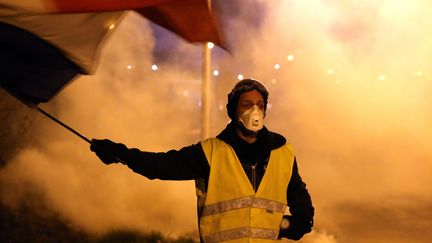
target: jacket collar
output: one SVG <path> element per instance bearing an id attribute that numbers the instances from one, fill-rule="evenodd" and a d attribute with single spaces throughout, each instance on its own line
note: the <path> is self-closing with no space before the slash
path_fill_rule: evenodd
<path id="1" fill-rule="evenodd" d="M 258 142 L 262 143 L 271 150 L 273 150 L 282 146 L 286 143 L 286 139 L 281 135 L 270 131 L 264 126 L 262 130 L 259 131 L 258 136 Z M 227 126 L 217 137 L 219 139 L 227 143 L 233 147 L 235 147 L 236 140 L 240 139 L 236 132 L 236 126 L 232 120 Z"/>

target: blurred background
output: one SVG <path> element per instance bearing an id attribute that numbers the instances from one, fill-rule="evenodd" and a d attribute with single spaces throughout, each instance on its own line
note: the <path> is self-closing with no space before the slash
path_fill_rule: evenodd
<path id="1" fill-rule="evenodd" d="M 210 135 L 215 137 L 229 122 L 225 107 L 227 95 L 240 78 L 254 78 L 264 82 L 270 93 L 265 125 L 271 130 L 283 134 L 294 147 L 299 165 L 299 171 L 311 194 L 316 212 L 314 231 L 298 242 L 311 243 L 360 242 L 428 242 L 432 235 L 432 193 L 431 189 L 432 147 L 432 81 L 431 52 L 432 2 L 424 0 L 343 1 L 337 0 L 235 1 L 219 1 L 225 34 L 232 50 L 231 54 L 217 47 L 211 48 L 211 102 Z M 197 220 L 194 182 L 149 180 L 118 164 L 106 166 L 90 151 L 87 144 L 59 126 L 26 107 L 0 89 L 0 185 L 2 242 L 109 242 L 150 242 L 163 241 L 192 242 L 197 239 Z M 202 45 L 188 43 L 131 11 L 113 31 L 103 46 L 95 73 L 75 80 L 50 102 L 41 106 L 90 138 L 106 138 L 148 151 L 166 151 L 197 143 L 201 137 L 201 115 Z"/>

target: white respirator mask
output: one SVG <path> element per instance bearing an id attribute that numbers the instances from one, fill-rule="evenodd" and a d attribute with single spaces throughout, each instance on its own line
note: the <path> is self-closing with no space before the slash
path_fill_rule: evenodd
<path id="1" fill-rule="evenodd" d="M 255 105 L 253 107 L 246 111 L 239 117 L 239 121 L 249 130 L 255 132 L 257 132 L 263 128 L 263 122 L 264 116 L 262 112 L 258 107 L 259 106 Z"/>

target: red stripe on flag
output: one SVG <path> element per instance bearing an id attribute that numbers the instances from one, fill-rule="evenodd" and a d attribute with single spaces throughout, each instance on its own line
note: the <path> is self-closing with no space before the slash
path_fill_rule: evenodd
<path id="1" fill-rule="evenodd" d="M 104 11 L 125 10 L 130 9 L 138 12 L 153 22 L 170 30 L 176 33 L 185 39 L 191 42 L 199 42 L 210 41 L 221 46 L 221 40 L 214 20 L 209 8 L 207 0 L 77 0 L 73 1 L 69 0 L 51 0 L 56 5 L 53 11 L 62 12 L 91 12 Z"/>
<path id="2" fill-rule="evenodd" d="M 188 3 L 207 1 L 205 0 L 51 0 L 55 7 L 54 12 L 64 13 L 79 12 L 92 12 L 105 11 L 126 10 L 139 9 L 153 6 L 157 6 L 163 4 L 190 4 Z"/>
<path id="3" fill-rule="evenodd" d="M 216 44 L 221 45 L 220 33 L 218 32 L 215 21 L 209 11 L 207 3 L 204 1 L 195 1 L 188 4 L 167 4 L 154 7 L 139 9 L 137 11 L 151 21 L 176 33 L 191 42 L 204 42 L 208 41 Z"/>

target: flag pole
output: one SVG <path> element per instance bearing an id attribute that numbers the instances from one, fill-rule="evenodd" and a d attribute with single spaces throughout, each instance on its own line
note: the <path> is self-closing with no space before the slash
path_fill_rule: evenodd
<path id="1" fill-rule="evenodd" d="M 40 107 L 36 106 L 36 109 L 41 113 L 47 117 L 54 121 L 65 128 L 73 133 L 82 139 L 90 144 L 92 144 L 91 140 L 86 137 L 77 131 L 59 120 L 42 109 Z"/>
<path id="2" fill-rule="evenodd" d="M 57 123 L 73 133 L 85 141 L 92 145 L 93 144 L 92 141 L 77 131 L 51 115 L 47 112 L 40 108 L 41 107 L 36 106 L 37 110 L 44 115 Z M 118 157 L 119 156 L 114 156 L 114 160 L 115 159 L 121 163 L 124 164 L 128 164 L 123 160 Z M 102 149 L 106 150 L 108 148 L 103 147 Z"/>

